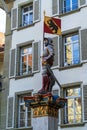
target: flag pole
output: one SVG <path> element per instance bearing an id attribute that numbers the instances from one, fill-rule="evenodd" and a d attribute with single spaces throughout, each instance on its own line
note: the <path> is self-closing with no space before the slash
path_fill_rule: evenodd
<path id="1" fill-rule="evenodd" d="M 43 42 L 44 40 L 45 35 L 44 28 L 44 21 L 43 23 Z M 44 19 L 45 21 L 45 16 L 46 12 L 45 9 L 43 13 L 44 13 Z M 43 51 L 44 49 L 44 43 L 43 45 Z"/>

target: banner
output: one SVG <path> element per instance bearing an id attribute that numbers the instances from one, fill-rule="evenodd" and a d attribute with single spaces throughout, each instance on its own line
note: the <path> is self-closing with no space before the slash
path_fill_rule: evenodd
<path id="1" fill-rule="evenodd" d="M 61 20 L 56 18 L 45 16 L 44 19 L 44 33 L 48 33 L 52 34 L 61 35 Z"/>

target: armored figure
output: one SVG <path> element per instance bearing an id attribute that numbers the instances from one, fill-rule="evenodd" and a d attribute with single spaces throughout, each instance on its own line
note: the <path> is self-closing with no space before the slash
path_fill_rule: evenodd
<path id="1" fill-rule="evenodd" d="M 51 69 L 51 68 L 53 64 L 54 58 L 54 51 L 53 42 L 51 38 L 44 38 L 44 49 L 42 59 L 42 88 L 43 89 L 39 90 L 39 93 L 47 92 L 51 92 L 52 90 L 52 88 L 55 83 L 55 81 L 52 75 L 52 72 L 51 74 L 49 70 Z"/>

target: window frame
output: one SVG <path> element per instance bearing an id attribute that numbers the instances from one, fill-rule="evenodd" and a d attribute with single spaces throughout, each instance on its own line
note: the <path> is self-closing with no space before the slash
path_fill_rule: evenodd
<path id="1" fill-rule="evenodd" d="M 72 124 L 81 124 L 83 119 L 83 107 L 82 107 L 82 103 L 83 101 L 82 101 L 82 89 L 81 89 L 81 84 L 78 85 L 72 85 L 72 87 L 70 86 L 69 87 L 65 87 L 63 88 L 63 96 L 65 98 L 68 100 L 68 99 L 74 99 L 73 103 L 74 103 L 74 106 L 75 106 L 75 100 L 76 98 L 80 98 L 81 99 L 81 122 L 78 122 L 76 123 L 76 121 L 75 120 L 76 118 L 75 118 L 76 115 L 75 115 L 75 110 L 76 108 L 73 107 L 74 108 L 74 120 L 73 123 L 68 123 L 68 113 L 66 114 L 66 112 L 67 110 L 66 110 L 66 105 L 65 108 L 63 110 L 64 115 L 63 115 L 63 124 L 66 124 L 66 125 L 72 125 Z M 71 98 L 69 95 L 68 97 L 65 96 L 65 92 L 66 90 L 71 88 L 71 89 L 80 88 L 80 95 L 79 96 L 72 96 Z M 68 109 L 68 108 L 67 109 Z M 67 119 L 66 119 L 67 118 Z M 67 121 L 66 120 L 67 120 Z M 66 122 L 65 122 L 66 121 Z"/>
<path id="2" fill-rule="evenodd" d="M 80 56 L 80 43 L 79 34 L 80 36 L 79 31 L 76 31 L 71 33 L 65 34 L 62 36 L 63 41 L 62 39 L 63 44 L 62 42 L 63 47 L 62 52 L 63 50 L 63 56 L 61 56 L 65 58 L 62 58 L 63 65 L 61 66 L 64 67 L 72 66 L 80 64 L 81 61 Z M 73 54 L 74 48 L 72 51 L 73 55 L 72 53 L 72 59 L 71 64 L 68 64 L 67 60 L 66 62 L 66 55 L 65 57 L 66 51 L 65 50 L 65 46 L 70 44 L 72 46 L 72 48 L 75 43 L 79 44 L 78 45 L 78 54 L 79 56 L 77 60 L 78 60 L 78 63 L 74 63 L 74 55 L 73 57 L 74 52 Z M 77 35 L 78 35 L 78 40 L 77 41 L 73 41 L 68 43 L 67 41 L 65 44 L 65 38 L 74 36 Z M 74 43 L 74 44 L 73 45 L 73 43 Z"/>
<path id="3" fill-rule="evenodd" d="M 25 77 L 28 76 L 32 76 L 33 74 L 33 70 L 31 73 L 27 73 L 23 75 L 23 73 L 22 75 L 20 70 L 21 68 L 21 48 L 23 48 L 27 46 L 32 46 L 32 45 L 34 41 L 32 40 L 30 41 L 28 41 L 23 43 L 19 43 L 16 47 L 16 64 L 15 71 L 16 69 L 15 74 L 15 78 L 18 79 L 16 78 L 21 78 L 25 76 Z M 32 58 L 33 56 L 33 51 L 32 53 Z M 33 60 L 32 63 L 33 65 Z M 32 47 L 32 49 L 33 49 L 33 48 Z"/>
<path id="4" fill-rule="evenodd" d="M 67 10 L 65 5 L 64 7 L 64 2 L 66 2 L 66 0 L 63 0 L 63 13 L 66 13 L 77 10 L 79 8 L 79 4 L 78 2 L 77 4 L 78 7 L 75 9 L 73 9 L 73 3 L 72 5 L 73 1 L 74 0 L 69 0 L 70 4 L 69 7 L 69 11 L 64 11 Z M 77 0 L 77 2 L 79 1 Z"/>
<path id="5" fill-rule="evenodd" d="M 21 7 L 20 7 L 22 11 L 22 16 L 21 14 L 22 20 L 22 27 L 32 25 L 33 24 L 33 20 L 31 24 L 30 22 L 29 18 L 30 20 L 29 14 L 32 13 L 32 21 L 33 19 L 33 3 L 34 2 L 30 3 Z M 24 23 L 23 16 L 27 15 L 25 14 L 28 14 L 28 23 Z M 29 10 L 27 12 L 23 12 L 24 8 L 28 8 L 28 10 L 31 5 L 32 6 L 32 10 Z"/>
<path id="6" fill-rule="evenodd" d="M 22 51 L 25 47 L 27 49 L 31 48 L 32 50 L 32 58 L 33 58 L 33 52 L 32 43 L 26 46 L 21 47 L 20 52 L 20 77 L 22 75 L 31 74 L 32 74 L 32 69 L 33 65 L 31 68 L 31 71 L 28 70 L 28 57 L 30 53 L 29 52 L 24 54 L 22 54 Z M 27 59 L 26 66 L 27 64 L 26 68 L 26 72 L 23 73 L 25 74 L 23 74 L 22 70 L 23 72 L 23 67 L 22 63 L 23 65 L 22 58 L 22 57 L 26 56 Z M 32 63 L 33 63 L 33 59 L 32 59 Z"/>
<path id="7" fill-rule="evenodd" d="M 19 119 L 19 97 L 25 98 L 23 97 L 26 96 L 32 96 L 33 89 L 32 89 L 28 91 L 26 91 L 16 92 L 15 95 L 15 103 L 14 107 L 15 111 L 14 118 L 14 128 L 22 129 L 25 128 L 32 128 L 32 110 L 33 109 L 29 108 L 31 112 L 31 119 L 30 117 L 31 121 L 31 125 L 29 126 L 21 127 L 20 128 L 18 123 Z M 22 106 L 24 103 L 25 102 L 21 102 Z M 24 108 L 29 109 L 27 107 Z M 24 101 L 23 99 L 22 101 Z"/>
<path id="8" fill-rule="evenodd" d="M 21 103 L 20 99 L 21 101 L 21 95 L 22 97 L 27 96 L 31 96 L 32 95 L 32 90 L 28 92 L 30 93 L 28 93 L 24 92 L 26 93 L 19 93 L 17 94 L 17 98 L 18 102 L 17 100 L 18 104 L 17 110 L 18 114 L 17 116 L 18 124 L 17 128 L 28 128 L 32 127 L 32 111 L 30 107 L 30 110 L 31 111 L 28 111 L 29 107 L 28 109 L 25 105 L 25 103 L 23 99 Z M 21 106 L 24 106 L 25 112 L 24 111 L 25 116 L 24 120 L 25 126 L 21 126 L 20 121 L 20 112 L 21 114 L 20 109 Z M 28 126 L 28 121 L 30 120 L 31 121 L 31 125 Z M 28 119 L 28 112 L 30 113 L 30 119 Z"/>
<path id="9" fill-rule="evenodd" d="M 22 43 L 17 44 L 16 49 L 16 59 L 15 74 L 15 79 L 25 78 L 26 77 L 35 75 L 33 74 L 35 73 L 39 73 L 41 68 L 40 63 L 40 58 L 41 52 L 40 54 L 41 46 L 41 41 L 36 41 L 33 40 L 29 41 Z M 26 73 L 28 74 L 21 75 L 20 70 L 20 60 L 21 48 L 26 46 L 32 46 L 32 68 L 31 73 Z M 35 49 L 35 53 L 34 51 Z"/>

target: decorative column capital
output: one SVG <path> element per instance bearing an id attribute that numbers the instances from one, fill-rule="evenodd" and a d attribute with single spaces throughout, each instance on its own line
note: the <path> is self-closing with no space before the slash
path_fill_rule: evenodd
<path id="1" fill-rule="evenodd" d="M 66 102 L 67 102 L 67 100 L 63 98 L 58 97 L 60 96 L 55 96 L 50 93 L 44 94 L 37 94 L 39 93 L 35 94 L 34 96 L 30 96 L 24 97 L 26 107 L 30 107 L 29 106 L 33 109 L 33 117 L 40 117 L 47 116 L 58 117 L 58 109 L 63 108 L 64 107 Z"/>

